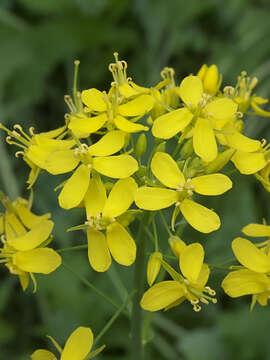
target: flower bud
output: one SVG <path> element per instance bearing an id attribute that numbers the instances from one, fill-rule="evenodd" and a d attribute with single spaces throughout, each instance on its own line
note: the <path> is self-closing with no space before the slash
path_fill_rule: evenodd
<path id="1" fill-rule="evenodd" d="M 147 146 L 147 141 L 146 136 L 143 132 L 139 137 L 136 144 L 135 149 L 135 153 L 138 158 L 139 158 L 145 153 Z"/>
<path id="2" fill-rule="evenodd" d="M 209 174 L 218 172 L 229 162 L 233 155 L 235 151 L 235 149 L 231 149 L 228 149 L 218 154 L 217 156 L 212 162 L 208 163 L 206 167 L 205 168 L 205 174 Z"/>
<path id="3" fill-rule="evenodd" d="M 188 139 L 182 147 L 180 153 L 180 158 L 182 159 L 186 159 L 191 156 L 194 151 L 193 144 L 193 139 L 191 138 L 192 139 Z"/>
<path id="4" fill-rule="evenodd" d="M 150 287 L 151 286 L 154 282 L 159 273 L 161 265 L 162 255 L 160 252 L 154 252 L 154 253 L 150 255 L 147 266 L 147 281 Z"/>
<path id="5" fill-rule="evenodd" d="M 176 257 L 179 258 L 179 257 L 181 253 L 184 249 L 186 246 L 185 242 L 178 237 L 179 236 L 173 235 L 171 235 L 168 241 L 171 248 L 171 249 Z"/>
<path id="6" fill-rule="evenodd" d="M 159 152 L 165 152 L 166 142 L 164 141 L 162 142 L 156 146 L 155 151 L 154 149 L 154 153 Z"/>
<path id="7" fill-rule="evenodd" d="M 212 65 L 206 70 L 203 81 L 204 89 L 204 90 L 211 95 L 216 95 L 214 94 L 218 91 L 219 85 L 219 76 L 218 69 L 216 65 Z"/>
<path id="8" fill-rule="evenodd" d="M 202 80 L 203 80 L 206 72 L 208 68 L 209 67 L 205 64 L 203 64 L 199 70 L 197 74 L 198 77 Z"/>

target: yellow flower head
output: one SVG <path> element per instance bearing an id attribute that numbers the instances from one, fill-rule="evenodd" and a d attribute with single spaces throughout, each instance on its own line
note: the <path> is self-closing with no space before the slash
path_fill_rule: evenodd
<path id="1" fill-rule="evenodd" d="M 52 231 L 54 224 L 49 218 L 51 214 L 45 214 L 41 216 L 34 215 L 26 206 L 27 202 L 20 198 L 12 204 L 7 205 L 8 199 L 4 202 L 8 207 L 8 209 L 3 217 L 3 229 L 4 234 L 1 238 L 3 246 L 0 250 L 0 262 L 4 263 L 11 273 L 19 276 L 23 291 L 29 286 L 29 275 L 34 282 L 34 292 L 36 289 L 36 285 L 33 273 L 37 273 L 48 274 L 54 271 L 61 263 L 61 257 L 52 249 L 46 247 L 47 243 L 50 242 L 49 237 Z"/>
<path id="2" fill-rule="evenodd" d="M 97 172 L 103 175 L 114 178 L 125 178 L 131 176 L 138 168 L 138 163 L 132 156 L 125 154 L 110 156 L 118 151 L 124 146 L 125 140 L 125 134 L 121 131 L 115 130 L 106 134 L 97 142 L 90 146 L 83 144 L 74 149 L 53 152 L 46 160 L 46 170 L 55 175 L 65 173 L 71 171 L 77 167 L 75 171 L 65 184 L 59 196 L 59 203 L 62 208 L 66 209 L 70 209 L 79 205 L 83 199 L 89 186 L 90 178 L 91 173 Z"/>
<path id="3" fill-rule="evenodd" d="M 270 117 L 270 112 L 264 110 L 258 105 L 262 105 L 268 103 L 268 100 L 258 96 L 254 93 L 255 94 L 251 94 L 258 83 L 258 79 L 256 77 L 252 78 L 248 77 L 246 72 L 244 70 L 238 78 L 238 81 L 235 88 L 233 92 L 234 97 L 234 101 L 239 105 L 239 111 L 244 113 L 248 111 L 251 105 L 256 115 L 264 117 Z"/>
<path id="4" fill-rule="evenodd" d="M 137 183 L 131 178 L 120 179 L 116 182 L 107 199 L 105 187 L 99 178 L 93 178 L 90 182 L 87 192 L 84 199 L 87 217 L 86 224 L 88 244 L 88 255 L 90 264 L 94 270 L 101 272 L 107 271 L 111 264 L 111 255 L 115 261 L 122 265 L 129 266 L 135 261 L 136 255 L 136 244 L 131 236 L 120 221 L 122 215 L 126 213 L 128 209 L 134 200 L 134 196 L 137 189 Z M 106 230 L 106 234 L 102 233 Z"/>
<path id="5" fill-rule="evenodd" d="M 78 327 L 68 338 L 65 345 L 63 349 L 60 346 L 53 338 L 49 337 L 52 341 L 60 353 L 60 357 L 59 360 L 82 360 L 91 359 L 101 352 L 104 349 L 105 345 L 90 353 L 93 343 L 94 337 L 91 329 L 86 327 Z M 57 360 L 57 357 L 51 352 L 47 350 L 43 349 L 39 349 L 34 352 L 31 356 L 31 360 Z"/>
<path id="6" fill-rule="evenodd" d="M 21 150 L 15 153 L 16 157 L 22 155 L 25 162 L 30 166 L 31 170 L 27 182 L 29 184 L 28 188 L 31 188 L 39 175 L 40 169 L 46 169 L 44 164 L 47 157 L 53 152 L 57 150 L 64 150 L 69 149 L 75 144 L 74 140 L 61 140 L 55 139 L 64 133 L 66 126 L 48 132 L 44 132 L 39 134 L 34 134 L 34 128 L 29 128 L 29 135 L 25 133 L 20 125 L 15 125 L 13 131 L 11 131 L 5 127 L 0 123 L 0 128 L 4 130 L 8 133 L 6 140 L 8 144 L 14 145 L 18 146 Z"/>
<path id="7" fill-rule="evenodd" d="M 179 168 L 177 164 L 169 154 L 157 152 L 152 159 L 151 166 L 152 171 L 156 178 L 165 186 L 169 188 L 155 187 L 149 187 L 145 186 L 138 189 L 135 198 L 136 205 L 140 208 L 148 210 L 157 210 L 165 208 L 175 204 L 189 224 L 197 230 L 204 233 L 208 233 L 218 229 L 220 226 L 220 220 L 217 214 L 213 211 L 191 200 L 193 192 L 204 195 L 221 195 L 232 187 L 231 181 L 226 175 L 220 174 L 213 174 L 200 176 L 186 179 L 184 175 Z"/>
<path id="8" fill-rule="evenodd" d="M 232 118 L 236 117 L 237 108 L 237 104 L 230 99 L 225 97 L 216 99 L 204 93 L 202 80 L 197 76 L 189 76 L 184 78 L 177 90 L 178 94 L 184 103 L 184 107 L 170 112 L 156 119 L 152 128 L 152 132 L 155 137 L 165 139 L 169 139 L 176 135 L 177 133 L 193 129 L 193 145 L 195 153 L 202 158 L 206 163 L 214 160 L 218 153 L 214 130 L 220 126 L 220 123 L 224 124 Z"/>
<path id="9" fill-rule="evenodd" d="M 156 284 L 146 291 L 141 300 L 141 306 L 144 310 L 151 311 L 157 311 L 163 309 L 167 310 L 180 304 L 187 299 L 192 304 L 194 311 L 199 311 L 201 308 L 199 302 L 208 304 L 210 300 L 215 304 L 217 299 L 210 297 L 215 295 L 215 292 L 210 287 L 205 286 L 208 280 L 210 272 L 209 267 L 203 263 L 204 259 L 204 249 L 198 242 L 185 247 L 181 253 L 179 259 L 179 265 L 182 275 L 178 273 L 166 263 L 162 261 L 163 266 L 170 274 L 174 280 L 164 281 Z"/>
<path id="10" fill-rule="evenodd" d="M 270 258 L 268 242 L 260 244 L 260 248 L 254 245 L 253 243 L 246 239 L 240 237 L 233 240 L 232 245 L 233 251 L 237 259 L 243 267 L 242 269 L 230 272 L 225 278 L 222 283 L 222 287 L 227 294 L 232 297 L 237 297 L 245 295 L 253 295 L 252 308 L 257 300 L 263 306 L 267 305 L 267 302 L 270 295 Z M 270 237 L 270 233 L 269 226 L 258 224 L 250 224 L 243 228 L 244 233 L 250 236 L 266 236 Z"/>

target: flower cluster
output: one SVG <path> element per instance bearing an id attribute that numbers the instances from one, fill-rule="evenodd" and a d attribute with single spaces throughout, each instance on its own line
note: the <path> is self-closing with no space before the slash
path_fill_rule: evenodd
<path id="1" fill-rule="evenodd" d="M 26 185 L 32 192 L 39 174 L 45 171 L 52 175 L 66 174 L 66 180 L 57 187 L 59 206 L 66 210 L 81 208 L 84 213 L 84 223 L 70 227 L 68 231 L 81 230 L 87 240 L 89 265 L 97 272 L 108 271 L 113 258 L 119 265 L 130 266 L 135 262 L 137 244 L 128 226 L 133 222 L 143 224 L 144 242 L 149 232 L 154 242 L 154 248 L 151 252 L 147 267 L 147 279 L 150 287 L 141 298 L 141 307 L 147 311 L 167 310 L 188 300 L 196 311 L 201 310 L 201 304 L 216 303 L 215 292 L 207 284 L 211 268 L 204 262 L 205 250 L 199 242 L 188 245 L 175 234 L 184 223 L 204 235 L 220 229 L 221 219 L 215 211 L 201 204 L 201 197 L 222 195 L 232 188 L 232 181 L 223 171 L 229 162 L 242 174 L 255 176 L 262 184 L 266 190 L 270 192 L 270 150 L 266 140 L 251 139 L 244 134 L 245 117 L 250 111 L 259 116 L 270 117 L 270 113 L 259 106 L 268 102 L 253 92 L 258 80 L 249 78 L 243 71 L 234 86 L 222 87 L 222 76 L 215 65 L 203 65 L 196 75 L 188 75 L 178 84 L 175 78 L 173 69 L 165 68 L 161 73 L 161 79 L 155 86 L 148 88 L 137 85 L 127 74 L 127 62 L 119 60 L 115 53 L 115 63 L 108 66 L 113 78 L 110 88 L 104 91 L 93 88 L 78 91 L 77 79 L 79 62 L 75 61 L 75 75 L 73 96 L 64 96 L 69 109 L 62 127 L 43 133 L 36 134 L 32 128 L 27 132 L 18 124 L 11 130 L 0 124 L 0 128 L 7 133 L 7 142 L 20 148 L 16 155 L 21 156 L 31 169 Z M 38 216 L 33 214 L 27 201 L 20 199 L 12 203 L 3 196 L 2 201 L 6 209 L 0 220 L 3 246 L 0 253 L 1 260 L 12 273 L 18 275 L 24 290 L 28 287 L 29 276 L 34 280 L 34 273 L 48 274 L 56 269 L 62 262 L 57 252 L 47 247 L 51 240 L 50 234 L 54 225 L 49 214 Z M 233 297 L 249 294 L 253 294 L 253 305 L 256 301 L 265 306 L 270 293 L 270 271 L 269 240 L 256 245 L 243 238 L 236 238 L 232 243 L 234 253 L 241 265 L 233 268 L 221 284 L 226 293 Z M 61 360 L 77 360 L 90 359 L 89 352 L 93 342 L 91 329 L 79 328 L 69 338 L 61 355 Z M 165 253 L 160 252 L 155 218 L 158 211 L 161 216 L 164 225 L 170 235 L 169 244 L 181 272 L 176 271 L 168 262 Z M 242 229 L 245 234 L 251 236 L 270 236 L 269 226 L 252 224 Z M 54 355 L 46 350 L 37 350 L 32 356 L 32 360 L 55 359 Z M 168 208 L 170 212 L 170 226 L 166 220 L 162 211 Z M 158 277 L 162 266 L 165 275 Z M 167 273 L 173 280 L 164 279 Z"/>

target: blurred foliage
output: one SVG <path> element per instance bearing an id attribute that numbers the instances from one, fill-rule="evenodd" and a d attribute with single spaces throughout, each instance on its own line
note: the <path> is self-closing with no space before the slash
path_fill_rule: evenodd
<path id="1" fill-rule="evenodd" d="M 118 51 L 123 59 L 128 61 L 129 73 L 141 85 L 153 85 L 159 78 L 160 70 L 165 66 L 175 67 L 177 83 L 184 76 L 199 69 L 202 63 L 216 63 L 224 75 L 225 84 L 230 84 L 243 69 L 260 80 L 257 92 L 266 97 L 270 97 L 270 43 L 269 0 L 188 1 L 158 0 L 1 0 L 0 5 L 0 121 L 9 126 L 19 122 L 26 128 L 33 126 L 39 131 L 49 130 L 62 124 L 66 109 L 62 95 L 71 92 L 74 60 L 80 58 L 80 87 L 108 89 L 112 76 L 107 70 L 114 51 Z M 50 347 L 45 335 L 50 334 L 62 343 L 77 325 L 91 326 L 96 335 L 110 318 L 115 310 L 82 284 L 77 278 L 62 267 L 48 278 L 38 277 L 39 290 L 35 296 L 30 292 L 23 294 L 17 282 L 1 267 L 0 308 L 0 360 L 29 360 L 30 353 L 39 346 Z M 270 358 L 269 332 L 270 314 L 267 308 L 257 308 L 249 315 L 248 299 L 230 300 L 219 290 L 219 303 L 203 309 L 199 314 L 195 314 L 189 305 L 184 304 L 164 314 L 160 313 L 153 315 L 153 324 L 147 338 L 153 340 L 146 347 L 146 359 L 157 359 L 210 360 L 214 359 L 263 360 Z M 231 240 L 240 234 L 241 227 L 251 221 L 261 221 L 263 216 L 270 222 L 269 194 L 251 177 L 246 178 L 233 174 L 234 189 L 217 200 L 209 200 L 208 205 L 219 211 L 223 224 L 221 230 L 207 237 L 199 235 L 190 229 L 185 230 L 183 237 L 188 242 L 195 239 L 206 244 L 207 260 L 216 265 L 232 257 L 230 248 Z M 38 214 L 50 210 L 56 223 L 55 234 L 57 247 L 67 247 L 73 244 L 82 244 L 86 241 L 82 233 L 65 233 L 68 226 L 81 222 L 81 213 L 78 209 L 68 213 L 58 208 L 55 193 L 51 190 L 61 181 L 45 175 L 36 184 L 37 199 L 34 203 L 34 209 Z M 97 274 L 88 266 L 86 250 L 63 256 L 66 262 L 120 304 L 122 299 L 119 295 L 119 277 L 129 291 L 132 270 L 117 266 L 107 274 Z M 28 196 L 24 184 L 26 177 L 26 166 L 14 156 L 15 150 L 5 147 L 2 133 L 0 166 L 1 176 L 1 187 L 14 199 L 19 194 Z M 102 339 L 108 349 L 99 357 L 106 360 L 128 359 L 129 322 L 123 314 Z M 246 131 L 251 137 L 270 139 L 269 120 L 253 118 L 247 124 Z M 217 270 L 212 278 L 213 287 L 219 287 L 225 271 Z M 162 228 L 159 232 L 162 250 L 167 249 L 167 235 Z"/>

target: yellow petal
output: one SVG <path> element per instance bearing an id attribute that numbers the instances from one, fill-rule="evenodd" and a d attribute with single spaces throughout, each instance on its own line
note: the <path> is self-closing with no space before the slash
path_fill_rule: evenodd
<path id="1" fill-rule="evenodd" d="M 118 181 L 116 183 L 113 187 L 109 195 L 103 210 L 103 217 L 114 218 L 126 212 L 134 200 L 136 191 L 138 187 L 134 179 L 130 178 L 126 178 Z"/>
<path id="2" fill-rule="evenodd" d="M 94 88 L 90 89 L 82 91 L 81 98 L 83 103 L 89 108 L 94 111 L 101 112 L 105 111 L 107 110 L 107 106 L 103 98 L 104 96 L 104 94 L 100 91 Z"/>
<path id="3" fill-rule="evenodd" d="M 246 269 L 240 270 L 231 272 L 226 276 L 221 285 L 224 290 L 229 296 L 233 297 L 237 297 L 245 295 L 254 294 L 258 294 L 267 290 L 269 286 L 269 280 L 266 275 L 257 273 Z"/>
<path id="4" fill-rule="evenodd" d="M 239 151 L 237 151 L 233 156 L 231 160 L 234 164 L 236 168 L 240 171 L 240 173 L 247 175 L 253 174 L 259 171 L 264 168 L 267 164 L 267 160 L 266 162 L 263 152 L 250 153 Z"/>
<path id="5" fill-rule="evenodd" d="M 206 105 L 204 109 L 206 116 L 208 116 L 212 117 L 217 120 L 229 119 L 233 117 L 237 110 L 238 105 L 233 101 L 230 99 L 226 98 L 222 98 L 213 101 Z"/>
<path id="6" fill-rule="evenodd" d="M 201 79 L 197 76 L 191 76 L 185 77 L 181 83 L 178 91 L 177 91 L 181 98 L 184 103 L 188 105 L 190 104 L 194 106 L 198 106 L 197 105 L 202 96 L 203 92 L 203 87 Z"/>
<path id="7" fill-rule="evenodd" d="M 179 185 L 185 185 L 185 178 L 181 171 L 180 171 L 178 166 L 172 157 L 168 154 L 161 152 L 156 152 L 151 162 L 151 169 L 153 173 L 160 182 L 166 186 L 175 189 L 179 187 Z"/>
<path id="8" fill-rule="evenodd" d="M 182 273 L 189 281 L 196 283 L 197 280 L 201 271 L 204 259 L 204 250 L 201 244 L 197 243 L 196 243 L 186 246 L 180 255 L 179 260 L 179 266 Z"/>
<path id="9" fill-rule="evenodd" d="M 178 201 L 178 194 L 176 191 L 172 190 L 155 187 L 148 187 L 144 186 L 145 187 L 140 187 L 135 195 L 135 202 L 138 207 L 142 209 L 149 210 L 157 210 L 169 207 Z"/>
<path id="10" fill-rule="evenodd" d="M 93 145 L 90 146 L 88 150 L 91 155 L 98 156 L 108 156 L 113 154 L 121 150 L 125 143 L 125 135 L 122 131 L 114 130 L 116 131 L 111 131 L 105 135 L 97 142 Z"/>
<path id="11" fill-rule="evenodd" d="M 111 254 L 115 261 L 122 265 L 128 266 L 134 263 L 136 256 L 136 245 L 133 239 L 124 227 L 118 223 L 116 221 L 107 227 L 107 231 L 106 235 L 108 244 Z"/>
<path id="12" fill-rule="evenodd" d="M 232 243 L 232 247 L 234 254 L 240 263 L 244 266 L 253 271 L 260 273 L 265 273 L 270 271 L 270 258 L 262 251 L 257 248 L 253 243 L 246 239 L 238 237 L 239 238 L 234 239 Z"/>
<path id="13" fill-rule="evenodd" d="M 99 231 L 91 229 L 87 229 L 88 249 L 88 256 L 89 262 L 93 269 L 99 272 L 102 272 L 107 271 L 111 264 L 111 258 L 106 239 L 103 233 Z"/>
<path id="14" fill-rule="evenodd" d="M 270 226 L 268 225 L 258 224 L 252 223 L 242 228 L 242 231 L 245 235 L 255 237 L 270 237 Z"/>
<path id="15" fill-rule="evenodd" d="M 174 281 L 170 280 L 171 281 L 163 281 L 156 284 L 146 291 L 143 296 L 140 304 L 143 309 L 151 312 L 160 310 L 166 307 L 176 301 L 184 295 L 184 289 L 179 282 Z"/>
<path id="16" fill-rule="evenodd" d="M 232 188 L 232 183 L 230 179 L 226 175 L 220 174 L 216 173 L 218 174 L 214 174 L 199 176 L 191 179 L 190 184 L 194 186 L 194 191 L 198 193 L 198 194 L 207 195 L 218 195 L 222 194 Z"/>
<path id="17" fill-rule="evenodd" d="M 79 158 L 74 156 L 74 150 L 65 150 L 63 151 L 58 151 L 53 153 L 48 156 L 44 163 L 44 168 L 50 173 L 54 175 L 61 174 L 72 171 L 79 164 L 80 160 Z"/>
<path id="18" fill-rule="evenodd" d="M 9 244 L 16 249 L 22 251 L 33 249 L 35 248 L 44 242 L 49 236 L 54 226 L 53 222 L 49 220 L 43 220 L 43 221 L 39 223 L 24 235 L 10 239 Z"/>
<path id="19" fill-rule="evenodd" d="M 13 255 L 13 261 L 16 266 L 20 269 L 27 272 L 36 273 L 48 274 L 52 272 L 61 265 L 62 260 L 60 255 L 52 249 L 48 248 L 38 248 L 30 250 L 24 251 L 19 251 Z"/>
<path id="20" fill-rule="evenodd" d="M 102 114 L 97 116 L 89 117 L 88 117 L 83 114 L 74 116 L 76 115 L 71 116 L 70 123 L 69 121 L 68 127 L 71 131 L 76 132 L 80 132 L 83 134 L 89 134 L 87 135 L 94 133 L 100 129 L 105 124 L 108 119 L 107 114 Z"/>
<path id="21" fill-rule="evenodd" d="M 86 356 L 87 356 L 91 349 L 93 344 L 93 334 L 90 328 L 84 327 L 78 327 L 70 336 L 67 341 L 61 355 L 61 360 L 84 360 Z"/>
<path id="22" fill-rule="evenodd" d="M 39 216 L 38 216 L 34 214 L 25 206 L 21 205 L 17 205 L 16 207 L 16 211 L 24 225 L 29 229 L 33 227 L 42 221 L 50 218 L 51 214 L 49 213 Z"/>
<path id="23" fill-rule="evenodd" d="M 60 206 L 65 209 L 70 209 L 79 205 L 83 199 L 87 191 L 90 179 L 90 170 L 84 165 L 80 165 L 73 174 L 68 180 L 64 186 L 58 198 Z"/>
<path id="24" fill-rule="evenodd" d="M 5 233 L 7 241 L 9 241 L 12 239 L 22 235 L 26 233 L 26 230 L 22 223 L 19 220 L 15 214 L 7 212 L 5 216 Z"/>
<path id="25" fill-rule="evenodd" d="M 119 106 L 118 109 L 119 114 L 123 116 L 136 116 L 143 115 L 151 110 L 155 102 L 152 96 L 148 95 L 142 95 L 137 97 L 133 100 L 129 101 L 125 104 Z"/>
<path id="26" fill-rule="evenodd" d="M 196 282 L 199 286 L 204 287 L 206 284 L 208 280 L 210 274 L 210 270 L 207 264 L 203 264 L 201 270 L 201 272 L 200 272 Z"/>
<path id="27" fill-rule="evenodd" d="M 49 351 L 42 349 L 38 349 L 40 350 L 36 350 L 31 356 L 31 360 L 56 360 L 56 358 L 54 354 Z"/>
<path id="28" fill-rule="evenodd" d="M 213 211 L 189 199 L 186 199 L 180 203 L 180 209 L 184 217 L 189 224 L 194 228 L 199 231 L 203 233 L 209 233 L 216 230 L 220 227 L 220 220 L 218 215 Z"/>
<path id="29" fill-rule="evenodd" d="M 186 108 L 181 108 L 176 110 L 175 110 L 163 115 L 162 115 L 155 120 L 152 128 L 152 132 L 155 137 L 163 139 L 170 139 L 185 128 L 191 121 L 194 115 Z"/>
<path id="30" fill-rule="evenodd" d="M 90 215 L 97 215 L 102 212 L 103 209 L 107 198 L 106 195 L 106 190 L 104 185 L 100 179 L 101 178 L 92 178 L 90 181 L 88 189 L 85 195 L 84 201 L 86 210 L 87 217 Z"/>
<path id="31" fill-rule="evenodd" d="M 66 130 L 66 125 L 63 126 L 54 130 L 49 131 L 47 132 L 43 132 L 37 135 L 43 136 L 49 138 L 55 138 L 59 136 L 61 134 Z"/>
<path id="32" fill-rule="evenodd" d="M 141 131 L 147 131 L 148 129 L 148 127 L 144 126 L 145 125 L 135 123 L 128 120 L 121 116 L 117 115 L 114 119 L 114 122 L 117 128 L 125 132 L 130 133 L 135 133 Z"/>
<path id="33" fill-rule="evenodd" d="M 218 154 L 217 150 L 217 146 L 213 129 L 211 124 L 209 120 L 205 118 L 198 118 L 195 125 L 193 139 L 193 144 L 195 153 L 202 158 L 205 162 L 209 162 L 214 160 Z"/>
<path id="34" fill-rule="evenodd" d="M 93 161 L 93 168 L 98 172 L 106 176 L 114 178 L 125 178 L 130 176 L 138 170 L 138 164 L 136 160 L 130 155 L 122 154 L 123 155 L 94 158 Z"/>
<path id="35" fill-rule="evenodd" d="M 228 146 L 235 149 L 246 152 L 253 152 L 257 151 L 261 149 L 261 142 L 257 140 L 251 139 L 248 137 L 238 132 L 234 131 L 233 133 L 229 134 L 225 134 L 226 141 Z M 226 126 L 224 130 L 226 131 Z"/>
<path id="36" fill-rule="evenodd" d="M 269 298 L 269 294 L 270 293 L 267 292 L 257 295 L 257 299 L 258 303 L 262 306 L 266 306 L 268 303 Z"/>

